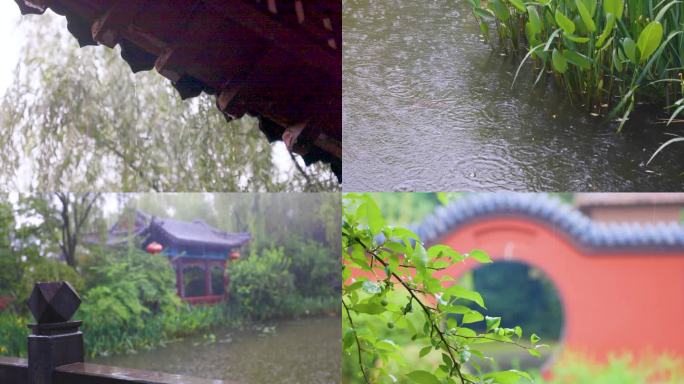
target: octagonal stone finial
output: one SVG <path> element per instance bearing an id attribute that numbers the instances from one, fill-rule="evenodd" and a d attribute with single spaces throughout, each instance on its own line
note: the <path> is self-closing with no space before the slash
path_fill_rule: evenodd
<path id="1" fill-rule="evenodd" d="M 80 305 L 81 299 L 71 285 L 64 280 L 59 282 L 42 282 L 36 283 L 27 304 L 37 323 L 40 324 L 65 322 L 69 321 Z"/>

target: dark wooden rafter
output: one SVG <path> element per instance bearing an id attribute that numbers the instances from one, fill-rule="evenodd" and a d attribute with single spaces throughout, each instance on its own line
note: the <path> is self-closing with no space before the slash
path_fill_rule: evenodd
<path id="1" fill-rule="evenodd" d="M 48 8 L 67 17 L 70 30 L 82 45 L 99 43 L 109 47 L 121 45 L 123 57 L 134 71 L 155 69 L 171 81 L 184 99 L 205 92 L 217 95 L 217 105 L 227 116 L 240 117 L 248 112 L 262 119 L 262 129 L 271 141 L 289 138 L 286 143 L 291 150 L 302 155 L 307 163 L 322 161 L 330 163 L 341 178 L 341 140 L 342 132 L 341 99 L 341 0 L 145 0 L 129 1 L 102 0 L 15 0 L 23 13 L 42 13 Z"/>

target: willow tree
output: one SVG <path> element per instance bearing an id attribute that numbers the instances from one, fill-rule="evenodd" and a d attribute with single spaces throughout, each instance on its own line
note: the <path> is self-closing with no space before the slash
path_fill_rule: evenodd
<path id="1" fill-rule="evenodd" d="M 182 101 L 169 81 L 152 70 L 134 74 L 120 55 L 119 48 L 111 49 L 101 46 L 79 48 L 77 42 L 67 31 L 65 19 L 52 14 L 39 17 L 24 17 L 21 27 L 27 37 L 15 75 L 15 80 L 0 103 L 0 184 L 9 189 L 36 190 L 196 191 L 203 190 L 219 191 L 326 190 L 339 188 L 329 167 L 318 164 L 308 168 L 298 167 L 286 153 L 280 167 L 275 164 L 273 147 L 259 130 L 257 118 L 246 117 L 229 123 L 215 106 L 213 97 L 204 95 L 190 100 Z"/>

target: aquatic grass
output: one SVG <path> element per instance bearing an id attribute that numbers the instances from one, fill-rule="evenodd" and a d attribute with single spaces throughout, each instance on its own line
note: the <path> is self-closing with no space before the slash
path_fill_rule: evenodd
<path id="1" fill-rule="evenodd" d="M 680 0 L 548 0 L 529 1 L 514 0 L 468 0 L 484 35 L 488 38 L 490 25 L 494 25 L 501 49 L 514 54 L 525 55 L 516 73 L 516 77 L 525 63 L 531 61 L 538 74 L 537 81 L 549 73 L 565 91 L 571 102 L 582 107 L 592 115 L 619 122 L 618 130 L 622 129 L 637 104 L 653 104 L 674 117 L 684 110 L 675 101 L 684 98 L 684 2 Z"/>

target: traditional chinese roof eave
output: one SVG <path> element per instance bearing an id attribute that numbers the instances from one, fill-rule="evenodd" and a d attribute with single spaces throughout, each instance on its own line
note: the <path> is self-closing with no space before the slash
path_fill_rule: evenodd
<path id="1" fill-rule="evenodd" d="M 647 224 L 633 222 L 615 223 L 602 223 L 594 221 L 569 205 L 563 203 L 557 198 L 544 194 L 503 193 L 499 192 L 471 195 L 440 208 L 412 228 L 423 242 L 431 244 L 439 241 L 461 227 L 475 222 L 503 217 L 515 217 L 525 220 L 539 222 L 554 228 L 574 245 L 591 253 L 634 252 L 648 251 L 661 252 L 684 252 L 684 225 L 676 222 Z"/>
<path id="2" fill-rule="evenodd" d="M 194 97 L 203 92 L 216 95 L 218 108 L 229 118 L 250 114 L 260 117 L 260 127 L 270 141 L 281 140 L 286 131 L 295 132 L 296 139 L 291 147 L 294 152 L 301 154 L 307 164 L 319 161 L 330 163 L 337 176 L 341 179 L 341 153 L 342 127 L 341 104 L 341 2 L 337 0 L 229 0 L 183 0 L 161 2 L 150 0 L 133 1 L 97 0 L 15 0 L 23 14 L 41 14 L 48 8 L 67 18 L 68 28 L 82 46 L 100 44 L 110 47 L 121 45 L 121 55 L 134 72 L 154 68 L 170 80 L 183 98 Z M 303 130 L 292 129 L 303 125 Z"/>
<path id="3" fill-rule="evenodd" d="M 150 224 L 150 234 L 153 228 L 159 231 L 172 242 L 181 246 L 208 246 L 214 248 L 221 248 L 227 250 L 238 248 L 247 243 L 251 240 L 251 236 L 248 232 L 232 233 L 227 233 L 211 227 L 205 224 L 203 230 L 211 231 L 211 233 L 220 233 L 225 236 L 233 235 L 235 238 L 231 240 L 225 239 L 194 239 L 190 236 L 183 237 L 179 235 L 173 230 L 169 229 L 169 224 L 175 222 L 181 223 L 175 220 L 165 219 L 161 220 L 157 219 L 153 219 Z"/>

